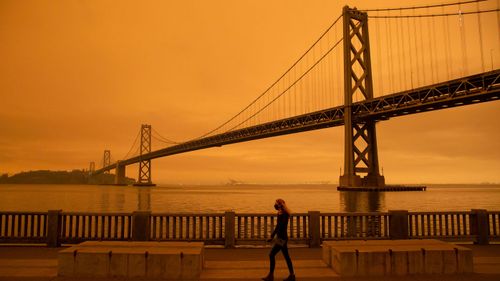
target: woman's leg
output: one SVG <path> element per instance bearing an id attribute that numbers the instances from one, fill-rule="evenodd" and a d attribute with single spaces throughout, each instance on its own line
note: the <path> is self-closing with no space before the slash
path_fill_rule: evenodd
<path id="1" fill-rule="evenodd" d="M 294 275 L 294 271 L 292 262 L 288 252 L 287 243 L 285 243 L 283 247 L 281 249 L 282 252 L 286 261 L 289 271 L 290 275 Z"/>
<path id="2" fill-rule="evenodd" d="M 274 271 L 275 267 L 275 255 L 279 252 L 281 247 L 277 245 L 274 245 L 269 254 L 270 264 L 270 275 L 272 275 Z"/>

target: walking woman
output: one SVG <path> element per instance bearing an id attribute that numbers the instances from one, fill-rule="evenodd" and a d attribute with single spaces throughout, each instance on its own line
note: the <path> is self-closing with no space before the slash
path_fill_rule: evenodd
<path id="1" fill-rule="evenodd" d="M 288 222 L 290 215 L 290 211 L 286 205 L 285 201 L 282 199 L 277 199 L 273 207 L 278 211 L 278 217 L 276 226 L 274 230 L 271 235 L 271 239 L 266 240 L 269 242 L 273 241 L 273 246 L 269 254 L 270 264 L 270 269 L 269 274 L 261 280 L 268 281 L 274 281 L 275 255 L 281 250 L 286 261 L 290 275 L 283 281 L 295 281 L 295 277 L 292 262 L 289 255 L 288 250 L 287 244 L 288 240 L 287 230 Z M 274 237 L 276 234 L 276 238 Z"/>

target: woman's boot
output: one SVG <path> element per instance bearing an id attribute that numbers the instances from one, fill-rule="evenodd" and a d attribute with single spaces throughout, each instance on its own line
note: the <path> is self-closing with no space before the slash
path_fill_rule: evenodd
<path id="1" fill-rule="evenodd" d="M 274 278 L 272 273 L 269 273 L 267 276 L 262 278 L 263 281 L 274 281 Z"/>
<path id="2" fill-rule="evenodd" d="M 290 274 L 287 278 L 282 281 L 295 281 L 295 275 L 294 274 Z"/>

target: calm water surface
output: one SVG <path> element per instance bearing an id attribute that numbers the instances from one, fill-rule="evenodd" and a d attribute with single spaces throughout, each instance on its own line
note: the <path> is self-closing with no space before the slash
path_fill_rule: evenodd
<path id="1" fill-rule="evenodd" d="M 0 185 L 0 211 L 46 211 L 50 209 L 61 209 L 65 211 L 118 212 L 131 212 L 137 210 L 150 210 L 154 212 L 223 212 L 227 210 L 238 212 L 272 212 L 275 198 L 283 198 L 294 212 L 306 212 L 310 210 L 325 212 L 351 212 L 382 211 L 400 209 L 405 209 L 410 211 L 465 210 L 475 209 L 500 210 L 500 185 L 428 185 L 427 191 L 423 192 L 349 193 L 337 191 L 334 185 L 287 185 L 187 186 L 159 186 L 151 188 L 137 187 L 78 185 Z"/>

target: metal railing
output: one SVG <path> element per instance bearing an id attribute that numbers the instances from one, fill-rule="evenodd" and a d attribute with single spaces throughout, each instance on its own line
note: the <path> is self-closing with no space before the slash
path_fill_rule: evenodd
<path id="1" fill-rule="evenodd" d="M 262 242 L 270 238 L 273 231 L 277 223 L 277 216 L 273 214 L 244 213 L 246 214 L 235 214 L 235 239 L 237 244 L 252 244 L 252 242 Z M 295 213 L 290 216 L 288 226 L 288 235 L 290 243 L 306 243 L 309 239 L 309 217 L 307 213 Z"/>
<path id="2" fill-rule="evenodd" d="M 264 241 L 269 238 L 277 223 L 276 214 L 242 213 L 237 214 L 233 212 L 200 214 L 135 212 L 131 213 L 97 213 L 65 212 L 58 210 L 45 212 L 0 212 L 0 243 L 46 243 L 52 247 L 65 243 L 71 244 L 89 240 L 142 241 L 200 241 L 212 245 L 224 245 L 228 247 L 253 244 L 264 245 Z M 419 212 L 396 211 L 365 213 L 323 213 L 312 211 L 305 213 L 295 213 L 291 215 L 288 225 L 288 232 L 290 243 L 298 243 L 319 246 L 323 240 L 359 239 L 417 239 L 430 238 L 451 241 L 472 241 L 483 244 L 500 240 L 500 211 L 472 210 L 471 211 Z"/>
<path id="3" fill-rule="evenodd" d="M 47 231 L 47 213 L 41 212 L 0 212 L 0 242 L 23 243 L 45 243 Z"/>
<path id="4" fill-rule="evenodd" d="M 66 212 L 61 212 L 60 217 L 60 233 L 59 240 L 63 243 L 78 243 L 83 241 L 94 240 L 104 241 L 109 240 L 130 240 L 132 226 L 130 213 L 88 213 Z"/>
<path id="5" fill-rule="evenodd" d="M 179 214 L 159 213 L 150 215 L 150 239 L 157 241 L 203 241 L 207 244 L 224 244 L 224 229 L 225 225 L 224 220 L 224 214 Z"/>
<path id="6" fill-rule="evenodd" d="M 409 223 L 409 234 L 410 238 L 436 238 L 440 239 L 444 238 L 450 240 L 471 240 L 473 235 L 471 234 L 470 227 L 470 220 L 471 212 L 411 212 L 408 217 Z"/>
<path id="7" fill-rule="evenodd" d="M 489 213 L 488 211 L 489 235 L 489 239 L 499 241 L 500 239 L 500 211 L 490 211 Z"/>
<path id="8" fill-rule="evenodd" d="M 320 235 L 322 240 L 358 239 L 389 239 L 389 216 L 387 212 L 382 212 L 376 213 L 322 213 L 320 217 L 321 219 L 321 224 Z"/>

